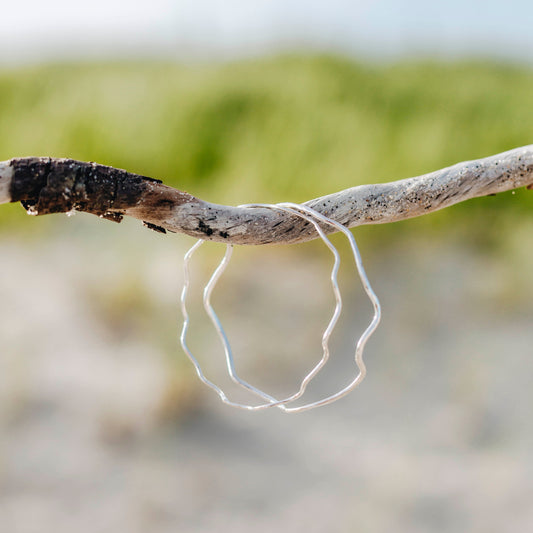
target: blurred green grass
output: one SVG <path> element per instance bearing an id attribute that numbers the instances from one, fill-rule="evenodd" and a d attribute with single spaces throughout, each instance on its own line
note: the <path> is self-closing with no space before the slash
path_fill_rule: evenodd
<path id="1" fill-rule="evenodd" d="M 44 65 L 0 71 L 0 160 L 23 156 L 43 155 L 95 161 L 154 177 L 206 199 L 220 203 L 301 201 L 363 183 L 388 181 L 421 174 L 465 160 L 486 156 L 533 142 L 533 70 L 515 66 L 477 62 L 442 63 L 411 62 L 389 65 L 369 65 L 334 56 L 286 56 L 218 65 L 178 65 L 170 62 Z M 533 208 L 533 193 L 522 191 L 476 200 L 412 222 L 391 225 L 379 232 L 380 238 L 426 228 L 446 227 L 446 232 L 464 231 L 473 243 L 491 243 L 502 227 L 514 224 Z M 23 209 L 3 206 L 0 212 L 0 229 L 24 228 Z"/>

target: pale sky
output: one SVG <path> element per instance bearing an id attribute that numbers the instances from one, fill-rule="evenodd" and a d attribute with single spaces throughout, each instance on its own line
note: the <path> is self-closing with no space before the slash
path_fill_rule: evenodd
<path id="1" fill-rule="evenodd" d="M 71 0 L 0 0 L 0 63 L 33 62 L 52 59 L 101 58 L 161 56 L 188 59 L 234 58 L 278 50 L 311 49 L 352 53 L 360 57 L 394 58 L 402 56 L 427 55 L 444 57 L 475 56 L 505 58 L 533 63 L 533 0 L 509 0 L 505 2 L 488 0 L 326 0 L 93 0 L 86 2 Z"/>

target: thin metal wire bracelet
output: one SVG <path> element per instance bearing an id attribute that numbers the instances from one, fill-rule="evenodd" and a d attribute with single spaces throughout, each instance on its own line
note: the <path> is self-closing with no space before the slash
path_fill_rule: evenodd
<path id="1" fill-rule="evenodd" d="M 224 402 L 233 406 L 249 410 L 260 410 L 289 403 L 297 399 L 303 395 L 308 384 L 324 365 L 329 357 L 329 348 L 328 344 L 329 338 L 338 319 L 342 308 L 342 301 L 336 278 L 340 263 L 340 256 L 319 225 L 311 216 L 300 213 L 291 207 L 269 206 L 277 209 L 297 215 L 311 222 L 334 256 L 335 260 L 331 275 L 331 280 L 336 302 L 334 313 L 323 335 L 323 356 L 317 364 L 306 376 L 302 382 L 298 391 L 284 399 L 279 400 L 250 384 L 238 376 L 231 347 L 221 323 L 210 302 L 212 292 L 218 280 L 226 268 L 232 255 L 233 247 L 229 244 L 223 258 L 205 287 L 203 298 L 204 307 L 214 326 L 223 345 L 228 373 L 233 381 L 243 388 L 268 401 L 268 403 L 256 405 L 238 404 L 229 401 L 225 395 L 221 396 L 220 389 L 205 379 L 196 359 L 191 358 L 202 381 L 216 391 Z M 189 281 L 188 276 L 188 263 L 193 252 L 205 241 L 199 240 L 186 256 L 187 265 L 184 285 L 185 295 L 182 291 L 182 310 L 185 303 Z M 190 349 L 184 343 L 188 325 L 187 321 L 182 332 L 181 341 L 185 351 L 190 356 Z"/>
<path id="2" fill-rule="evenodd" d="M 223 344 L 228 372 L 232 380 L 243 388 L 268 401 L 261 405 L 249 405 L 231 401 L 219 387 L 205 377 L 198 361 L 191 352 L 186 343 L 186 336 L 189 324 L 189 318 L 186 307 L 186 300 L 189 287 L 189 265 L 192 254 L 199 248 L 204 241 L 200 240 L 185 254 L 184 267 L 184 284 L 181 296 L 181 304 L 184 320 L 180 339 L 183 349 L 193 363 L 200 380 L 214 390 L 223 402 L 234 407 L 254 411 L 273 407 L 277 407 L 285 412 L 299 412 L 330 403 L 343 397 L 356 387 L 364 378 L 366 371 L 362 356 L 365 344 L 379 323 L 381 314 L 379 301 L 371 287 L 363 267 L 361 258 L 354 238 L 350 231 L 342 225 L 306 206 L 290 203 L 281 204 L 252 204 L 240 207 L 259 207 L 280 210 L 299 216 L 312 223 L 320 236 L 336 258 L 330 277 L 336 301 L 335 310 L 322 337 L 323 357 L 304 378 L 297 392 L 281 400 L 277 399 L 240 378 L 237 374 L 231 348 L 223 328 L 210 302 L 212 291 L 228 264 L 232 253 L 232 246 L 228 245 L 226 253 L 204 289 L 204 306 Z M 364 288 L 374 307 L 374 317 L 357 342 L 355 350 L 355 361 L 359 372 L 349 384 L 338 392 L 320 400 L 296 407 L 288 407 L 284 405 L 293 402 L 303 395 L 309 383 L 325 365 L 329 357 L 329 339 L 341 313 L 342 301 L 337 280 L 340 258 L 337 250 L 329 240 L 320 226 L 319 222 L 330 225 L 345 234 L 349 239 L 358 272 Z"/>
<path id="3" fill-rule="evenodd" d="M 303 395 L 309 383 L 323 367 L 329 358 L 329 339 L 341 313 L 342 307 L 342 300 L 339 288 L 336 280 L 340 264 L 340 256 L 337 250 L 330 241 L 318 223 L 310 215 L 301 213 L 292 207 L 275 205 L 269 207 L 300 216 L 312 223 L 319 235 L 331 251 L 335 258 L 330 278 L 335 298 L 335 309 L 322 338 L 323 353 L 321 359 L 305 377 L 302 381 L 300 387 L 297 392 L 281 400 L 278 400 L 239 377 L 236 370 L 231 347 L 221 323 L 210 302 L 210 297 L 215 285 L 227 265 L 228 261 L 223 260 L 206 286 L 204 292 L 204 307 L 216 330 L 223 345 L 225 354 L 228 372 L 232 380 L 241 387 L 268 401 L 268 403 L 253 406 L 254 411 L 276 406 L 281 408 L 285 404 L 295 401 Z M 240 207 L 254 207 L 254 205 L 248 205 Z"/>

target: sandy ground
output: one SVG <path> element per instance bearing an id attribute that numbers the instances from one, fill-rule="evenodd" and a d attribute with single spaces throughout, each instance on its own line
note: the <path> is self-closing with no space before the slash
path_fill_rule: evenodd
<path id="1" fill-rule="evenodd" d="M 533 529 L 533 279 L 514 264 L 522 257 L 486 257 L 427 238 L 414 245 L 404 244 L 367 258 L 366 267 L 383 304 L 384 322 L 365 353 L 369 374 L 359 390 L 334 405 L 299 415 L 286 415 L 276 411 L 245 413 L 220 405 L 215 395 L 198 382 L 178 345 L 178 294 L 181 281 L 181 258 L 187 239 L 148 232 L 134 223 L 115 225 L 78 215 L 55 228 L 46 241 L 4 238 L 0 242 L 0 531 L 8 533 L 206 532 L 428 532 L 515 532 Z M 231 271 L 214 299 L 234 344 L 239 366 L 247 378 L 281 394 L 295 389 L 297 378 L 318 357 L 321 331 L 332 308 L 327 283 L 328 264 L 310 248 L 302 254 L 291 250 L 238 252 Z M 370 309 L 363 297 L 347 283 L 345 316 L 334 341 L 333 362 L 326 375 L 310 392 L 311 397 L 333 391 L 351 375 L 354 336 L 369 319 Z M 216 380 L 223 380 L 220 350 L 201 313 L 195 313 L 190 342 Z M 198 277 L 205 275 L 213 257 L 209 252 L 198 260 Z"/>

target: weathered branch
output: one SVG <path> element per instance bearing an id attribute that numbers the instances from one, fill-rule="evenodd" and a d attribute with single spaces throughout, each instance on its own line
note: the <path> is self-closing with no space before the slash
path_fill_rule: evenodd
<path id="1" fill-rule="evenodd" d="M 39 158 L 17 158 L 0 163 L 0 203 L 21 201 L 29 214 L 38 215 L 76 210 L 87 212 L 118 222 L 126 215 L 139 219 L 154 230 L 178 232 L 209 240 L 238 244 L 294 243 L 315 238 L 316 233 L 311 224 L 300 219 L 275 210 L 224 206 L 205 202 L 186 193 L 165 185 L 160 181 L 101 165 L 67 159 Z M 421 176 L 388 183 L 359 186 L 309 201 L 307 205 L 348 227 L 398 221 L 426 214 L 472 198 L 493 194 L 521 187 L 533 188 L 533 144 L 486 158 L 462 163 Z"/>

